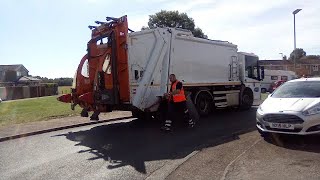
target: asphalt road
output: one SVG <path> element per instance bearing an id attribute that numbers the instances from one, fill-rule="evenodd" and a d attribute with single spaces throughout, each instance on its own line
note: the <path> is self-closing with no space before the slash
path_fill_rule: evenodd
<path id="1" fill-rule="evenodd" d="M 292 150 L 295 146 L 285 144 L 281 147 L 270 142 L 264 140 L 254 131 L 255 125 L 255 108 L 245 112 L 233 110 L 220 111 L 208 117 L 202 118 L 195 130 L 184 129 L 179 123 L 173 133 L 164 133 L 159 130 L 160 124 L 153 122 L 143 124 L 137 120 L 128 119 L 123 121 L 82 127 L 64 130 L 2 142 L 0 144 L 0 179 L 135 179 L 162 179 L 166 177 L 170 179 L 246 179 L 256 177 L 254 173 L 248 175 L 248 172 L 255 172 L 260 176 L 264 171 L 256 171 L 256 167 L 261 167 L 269 162 L 278 165 L 284 162 L 292 164 L 288 167 L 304 166 L 304 173 L 310 167 L 320 169 L 317 163 L 319 157 L 317 145 L 310 142 L 312 146 L 298 144 L 298 150 Z M 295 151 L 301 152 L 294 161 L 284 160 L 296 156 Z M 268 160 L 262 165 L 262 159 L 266 156 Z M 266 155 L 265 150 L 270 147 L 279 149 L 270 149 Z M 273 173 L 272 168 L 268 168 L 267 173 Z M 313 171 L 313 177 L 317 177 L 317 171 Z M 297 142 L 288 137 L 289 141 Z M 283 161 L 275 161 L 282 158 Z M 276 174 L 269 177 L 277 177 Z M 293 173 L 289 170 L 284 172 Z M 279 153 L 275 155 L 274 151 Z"/>
<path id="2" fill-rule="evenodd" d="M 255 126 L 254 118 L 255 114 L 255 109 L 244 112 L 238 112 L 234 110 L 223 111 L 202 119 L 196 128 L 192 130 L 186 129 L 178 124 L 172 133 L 164 133 L 159 130 L 160 124 L 154 122 L 143 124 L 136 120 L 127 120 L 127 122 L 109 123 L 92 126 L 88 126 L 64 130 L 7 141 L 0 143 L 0 179 L 102 179 L 135 179 L 152 178 L 159 175 L 156 170 L 169 171 L 163 174 L 170 173 L 172 169 L 166 164 L 171 164 L 173 169 L 175 166 L 174 161 L 179 161 L 195 151 L 201 150 L 203 145 L 224 136 L 229 136 L 236 132 L 246 130 Z"/>

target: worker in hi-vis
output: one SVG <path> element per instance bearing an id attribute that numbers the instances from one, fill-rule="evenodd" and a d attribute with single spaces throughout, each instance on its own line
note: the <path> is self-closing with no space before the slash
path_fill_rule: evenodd
<path id="1" fill-rule="evenodd" d="M 171 131 L 172 129 L 172 122 L 176 116 L 178 118 L 182 116 L 185 121 L 187 121 L 188 125 L 189 128 L 193 128 L 195 124 L 192 118 L 190 117 L 186 102 L 186 98 L 185 93 L 182 82 L 178 81 L 176 78 L 175 74 L 170 74 L 170 77 L 169 77 L 171 84 L 170 92 L 169 93 L 165 93 L 164 96 L 167 99 L 168 103 L 168 110 L 166 113 L 166 118 L 164 126 L 160 129 L 167 131 Z"/>

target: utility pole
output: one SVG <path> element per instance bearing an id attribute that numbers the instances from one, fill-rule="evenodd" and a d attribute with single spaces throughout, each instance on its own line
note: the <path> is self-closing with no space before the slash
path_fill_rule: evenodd
<path id="1" fill-rule="evenodd" d="M 296 31 L 295 20 L 295 16 L 298 12 L 302 10 L 303 9 L 297 9 L 293 11 L 294 21 L 294 72 L 296 72 L 296 55 L 297 57 L 296 50 Z"/>

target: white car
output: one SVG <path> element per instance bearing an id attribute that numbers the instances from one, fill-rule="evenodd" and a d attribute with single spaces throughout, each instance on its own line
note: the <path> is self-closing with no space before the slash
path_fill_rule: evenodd
<path id="1" fill-rule="evenodd" d="M 276 133 L 293 134 L 304 135 L 320 133 L 320 78 L 303 78 L 289 81 L 285 83 L 278 88 L 271 94 L 268 97 L 259 107 L 256 114 L 256 125 L 259 131 L 262 135 L 270 133 Z"/>

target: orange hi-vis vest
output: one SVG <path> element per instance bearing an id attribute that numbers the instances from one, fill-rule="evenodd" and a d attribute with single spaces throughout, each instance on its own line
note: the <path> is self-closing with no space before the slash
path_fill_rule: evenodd
<path id="1" fill-rule="evenodd" d="M 186 99 L 183 87 L 182 87 L 179 94 L 177 94 L 173 95 L 173 102 L 181 102 L 186 101 Z M 176 86 L 179 81 L 177 80 L 172 84 L 171 89 L 172 91 L 176 90 Z"/>

